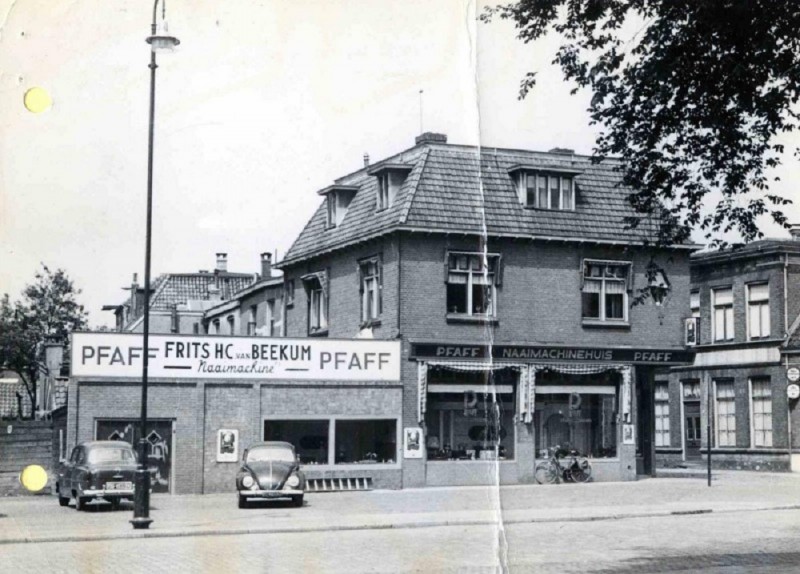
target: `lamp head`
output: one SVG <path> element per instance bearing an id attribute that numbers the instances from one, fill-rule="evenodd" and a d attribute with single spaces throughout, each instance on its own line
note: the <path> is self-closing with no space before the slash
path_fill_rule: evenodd
<path id="1" fill-rule="evenodd" d="M 151 45 L 152 52 L 171 52 L 181 43 L 176 37 L 167 35 L 153 35 L 146 39 L 147 43 Z"/>

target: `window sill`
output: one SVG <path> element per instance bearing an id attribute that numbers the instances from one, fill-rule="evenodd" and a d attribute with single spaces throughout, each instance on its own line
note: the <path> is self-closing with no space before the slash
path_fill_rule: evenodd
<path id="1" fill-rule="evenodd" d="M 362 330 L 364 329 L 377 327 L 381 325 L 381 319 L 373 319 L 361 323 L 359 329 Z"/>
<path id="2" fill-rule="evenodd" d="M 451 323 L 485 324 L 490 324 L 495 325 L 499 323 L 497 317 L 481 315 L 470 315 L 458 313 L 446 313 L 446 322 Z"/>
<path id="3" fill-rule="evenodd" d="M 627 321 L 614 321 L 594 319 L 588 319 L 584 318 L 582 321 L 582 327 L 599 328 L 626 329 L 630 329 L 630 323 Z"/>
<path id="4" fill-rule="evenodd" d="M 308 336 L 311 337 L 327 337 L 328 335 L 328 329 L 319 329 L 321 330 L 309 331 Z"/>

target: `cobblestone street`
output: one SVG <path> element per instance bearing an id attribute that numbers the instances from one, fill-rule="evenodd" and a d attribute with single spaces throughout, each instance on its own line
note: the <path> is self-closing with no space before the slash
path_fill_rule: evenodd
<path id="1" fill-rule="evenodd" d="M 101 505 L 84 512 L 58 506 L 55 498 L 44 496 L 0 500 L 0 538 L 4 571 L 71 572 L 304 572 L 489 571 L 536 572 L 794 572 L 800 570 L 800 552 L 795 545 L 800 533 L 800 479 L 788 474 L 720 473 L 710 489 L 699 479 L 657 479 L 626 483 L 488 488 L 451 488 L 308 495 L 306 505 L 300 509 L 278 502 L 239 511 L 231 495 L 153 497 L 153 528 L 144 535 L 129 528 L 130 509 L 115 511 Z"/>

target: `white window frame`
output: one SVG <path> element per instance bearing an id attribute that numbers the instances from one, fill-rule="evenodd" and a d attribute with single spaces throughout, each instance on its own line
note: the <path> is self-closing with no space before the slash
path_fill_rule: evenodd
<path id="1" fill-rule="evenodd" d="M 716 446 L 729 448 L 736 447 L 736 436 L 737 432 L 736 425 L 736 398 L 735 381 L 732 379 L 715 380 L 713 381 L 714 387 L 714 406 L 715 438 Z M 726 435 L 725 445 L 721 439 L 722 427 L 720 418 L 721 414 L 720 404 L 732 405 L 732 411 L 723 413 L 728 421 L 733 420 L 733 427 L 732 431 L 726 422 L 724 431 Z M 723 385 L 731 388 L 734 396 L 721 399 L 719 395 L 719 387 Z M 733 437 L 732 443 L 729 443 L 731 432 Z"/>
<path id="2" fill-rule="evenodd" d="M 447 263 L 447 271 L 446 284 L 450 285 L 450 274 L 467 274 L 466 293 L 467 297 L 465 313 L 446 310 L 448 315 L 483 317 L 495 317 L 497 306 L 497 285 L 500 262 L 500 254 L 494 253 L 489 253 L 458 251 L 448 251 L 446 259 Z M 478 313 L 473 311 L 473 299 L 474 275 L 487 275 L 487 284 L 490 288 L 490 304 L 486 313 Z M 468 270 L 451 269 L 450 262 L 452 257 L 468 257 Z M 481 259 L 481 270 L 473 270 L 471 260 L 474 256 Z M 490 260 L 494 260 L 494 272 L 488 272 Z"/>
<path id="3" fill-rule="evenodd" d="M 581 316 L 584 321 L 599 321 L 609 323 L 627 323 L 629 320 L 629 298 L 628 289 L 630 282 L 632 270 L 632 262 L 628 261 L 598 260 L 592 259 L 584 259 L 582 262 L 582 271 L 583 279 L 581 289 Z M 607 318 L 605 299 L 606 293 L 606 281 L 622 282 L 624 287 L 622 294 L 623 296 L 623 318 Z M 600 317 L 591 317 L 583 316 L 583 294 L 587 281 L 601 282 L 600 301 Z M 607 267 L 611 266 L 618 267 L 625 267 L 627 271 L 625 278 L 607 278 L 604 271 L 600 277 L 591 277 L 586 275 L 587 266 L 592 265 Z"/>
<path id="4" fill-rule="evenodd" d="M 332 228 L 336 226 L 338 222 L 337 219 L 337 208 L 336 193 L 332 192 L 327 195 L 326 201 L 327 215 L 327 228 Z"/>
<path id="5" fill-rule="evenodd" d="M 379 255 L 359 260 L 358 265 L 360 283 L 359 287 L 360 293 L 360 309 L 361 325 L 367 325 L 379 320 L 382 314 L 382 259 Z M 367 272 L 371 266 L 374 267 L 374 274 L 368 274 Z"/>
<path id="6" fill-rule="evenodd" d="M 654 390 L 655 412 L 655 447 L 670 447 L 671 443 L 670 422 L 669 382 L 657 381 Z M 664 394 L 660 396 L 659 390 L 664 389 Z M 661 422 L 661 429 L 659 429 L 659 419 Z M 658 411 L 661 406 L 661 412 Z"/>
<path id="7" fill-rule="evenodd" d="M 733 341 L 735 337 L 735 326 L 734 307 L 735 299 L 732 286 L 726 287 L 711 288 L 711 299 L 712 315 L 711 319 L 712 337 L 712 342 L 718 342 Z M 717 304 L 718 292 L 730 291 L 731 295 L 731 303 Z M 725 330 L 722 338 L 719 337 L 717 326 L 717 315 L 720 310 L 723 314 L 723 323 Z M 730 322 L 727 321 L 730 316 Z M 728 325 L 730 328 L 728 332 Z"/>
<path id="8" fill-rule="evenodd" d="M 309 301 L 308 312 L 308 325 L 309 333 L 315 333 L 327 331 L 328 327 L 328 304 L 322 286 L 317 279 L 316 286 L 312 284 L 307 287 Z"/>
<path id="9" fill-rule="evenodd" d="M 275 336 L 276 324 L 277 323 L 275 319 L 276 311 L 276 301 L 274 298 L 266 300 L 266 307 L 265 311 L 266 313 L 265 322 L 266 334 L 269 338 Z"/>
<path id="10" fill-rule="evenodd" d="M 757 283 L 751 283 L 746 285 L 747 306 L 746 319 L 746 330 L 748 340 L 760 340 L 769 338 L 771 329 L 770 310 L 769 282 L 759 282 Z M 758 308 L 758 320 L 759 334 L 754 337 L 752 330 L 754 326 L 751 314 L 752 308 Z M 767 293 L 765 298 L 753 299 L 752 290 L 755 287 L 767 287 Z M 766 322 L 766 332 L 763 330 Z M 766 311 L 766 316 L 762 315 Z"/>
<path id="11" fill-rule="evenodd" d="M 518 193 L 520 203 L 526 207 L 559 211 L 575 211 L 575 187 L 574 176 L 549 173 L 541 173 L 533 171 L 520 171 L 517 181 Z M 539 189 L 542 180 L 546 188 L 545 194 L 546 198 L 544 202 L 540 202 Z M 558 207 L 552 207 L 554 189 L 558 193 Z M 528 191 L 530 182 L 533 181 L 532 191 L 533 201 L 529 201 Z M 570 207 L 564 207 L 566 197 L 570 197 Z M 557 184 L 555 189 L 552 185 L 554 180 Z"/>
<path id="12" fill-rule="evenodd" d="M 692 290 L 690 293 L 690 316 L 693 318 L 700 318 L 700 290 Z M 696 305 L 695 302 L 695 296 L 696 298 Z"/>
<path id="13" fill-rule="evenodd" d="M 247 333 L 248 336 L 254 336 L 256 333 L 257 319 L 257 305 L 251 305 L 248 312 Z"/>
<path id="14" fill-rule="evenodd" d="M 748 380 L 749 387 L 750 409 L 750 426 L 751 448 L 772 448 L 774 445 L 774 407 L 771 380 L 767 375 L 762 377 L 753 377 Z M 764 428 L 760 429 L 756 429 L 756 414 L 761 414 L 762 418 L 768 414 L 769 418 L 769 429 Z M 754 388 L 756 384 L 764 384 L 768 392 L 768 396 L 762 396 L 756 397 L 754 394 Z M 757 402 L 761 402 L 762 400 L 770 405 L 769 413 L 757 413 Z M 764 441 L 758 441 L 757 439 L 757 433 L 763 433 Z"/>

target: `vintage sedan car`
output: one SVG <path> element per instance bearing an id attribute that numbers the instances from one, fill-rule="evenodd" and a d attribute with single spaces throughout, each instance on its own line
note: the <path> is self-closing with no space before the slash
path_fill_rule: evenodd
<path id="1" fill-rule="evenodd" d="M 120 441 L 92 441 L 82 443 L 74 448 L 69 459 L 62 462 L 58 468 L 55 488 L 61 506 L 67 506 L 70 498 L 74 498 L 76 510 L 82 510 L 89 501 L 96 500 L 107 500 L 117 509 L 122 500 L 134 500 L 134 474 L 137 467 L 135 452 L 129 443 Z"/>
<path id="2" fill-rule="evenodd" d="M 285 442 L 272 441 L 256 443 L 244 451 L 242 465 L 236 476 L 236 485 L 238 493 L 239 508 L 245 508 L 248 504 L 248 499 L 263 499 L 290 498 L 295 506 L 302 507 L 306 483 L 305 476 L 299 468 L 299 463 L 293 445 Z"/>

